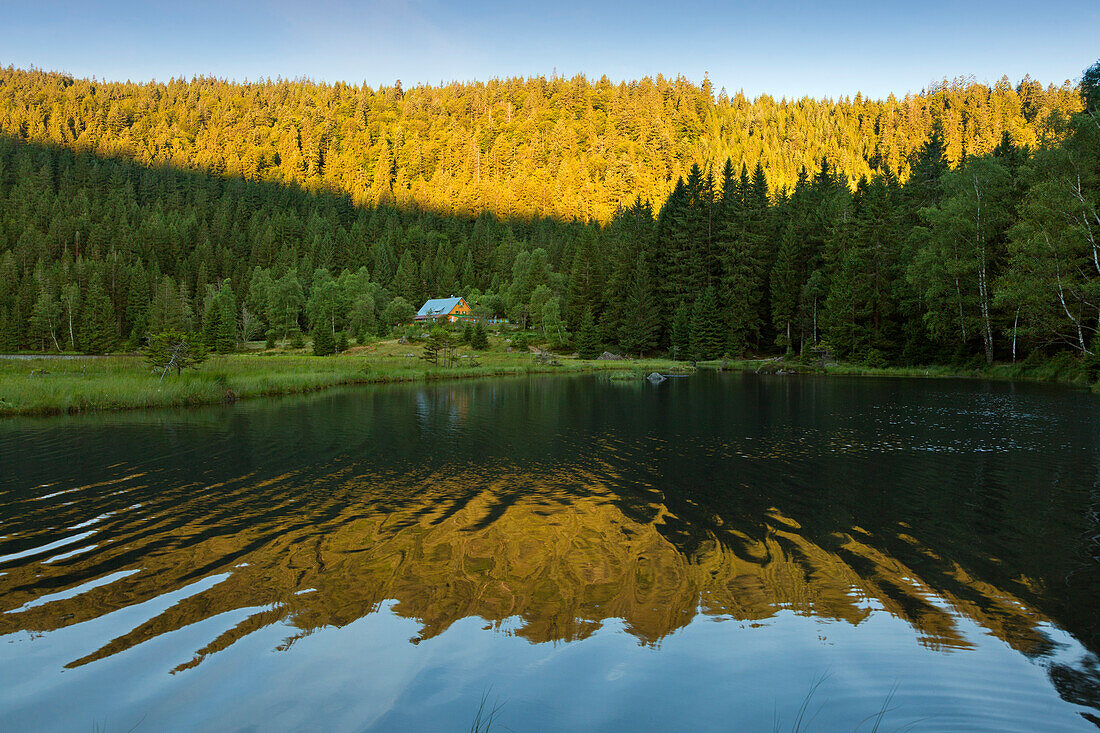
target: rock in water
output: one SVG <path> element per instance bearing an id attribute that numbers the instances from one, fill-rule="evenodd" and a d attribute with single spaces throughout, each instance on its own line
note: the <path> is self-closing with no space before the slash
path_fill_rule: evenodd
<path id="1" fill-rule="evenodd" d="M 656 372 L 652 372 L 647 378 L 651 383 L 656 384 L 665 381 L 666 377 Z"/>

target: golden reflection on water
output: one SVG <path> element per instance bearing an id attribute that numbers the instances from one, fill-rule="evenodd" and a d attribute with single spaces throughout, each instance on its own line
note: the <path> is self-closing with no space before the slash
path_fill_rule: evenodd
<path id="1" fill-rule="evenodd" d="M 1038 653 L 1046 642 L 1038 627 L 1047 620 L 1008 593 L 970 575 L 959 565 L 939 560 L 939 588 L 881 548 L 875 537 L 858 527 L 830 536 L 827 548 L 805 537 L 798 522 L 773 507 L 751 530 L 720 520 L 686 552 L 669 537 L 668 523 L 676 518 L 655 494 L 643 520 L 625 512 L 606 483 L 608 465 L 583 473 L 551 470 L 538 476 L 502 469 L 486 480 L 470 469 L 426 474 L 399 502 L 387 501 L 390 487 L 384 477 L 356 475 L 351 465 L 336 465 L 312 486 L 294 473 L 257 481 L 242 477 L 218 486 L 192 487 L 196 495 L 219 490 L 222 515 L 251 518 L 235 527 L 200 512 L 183 523 L 155 517 L 139 522 L 116 521 L 109 538 L 88 537 L 89 551 L 73 550 L 8 568 L 0 581 L 0 634 L 43 632 L 77 624 L 213 579 L 132 629 L 67 665 L 80 666 L 228 611 L 250 609 L 250 615 L 194 651 L 194 658 L 175 669 L 188 669 L 254 631 L 281 622 L 300 630 L 281 644 L 281 650 L 320 628 L 345 626 L 393 599 L 395 613 L 418 621 L 422 628 L 412 643 L 441 634 L 460 618 L 479 617 L 496 629 L 535 642 L 573 642 L 593 634 L 606 619 L 620 619 L 641 644 L 654 645 L 700 616 L 754 623 L 767 620 L 781 610 L 858 625 L 879 609 L 911 623 L 921 644 L 944 651 L 972 646 L 960 629 L 959 616 L 968 617 L 1024 654 Z M 899 536 L 929 558 L 937 557 L 903 532 Z M 563 494 L 561 486 L 583 487 Z"/>

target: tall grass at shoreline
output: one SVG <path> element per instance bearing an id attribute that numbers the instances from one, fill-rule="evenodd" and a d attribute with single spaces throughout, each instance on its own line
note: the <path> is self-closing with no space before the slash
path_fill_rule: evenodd
<path id="1" fill-rule="evenodd" d="M 246 353 L 211 357 L 200 368 L 160 379 L 139 355 L 85 358 L 0 360 L 0 416 L 64 414 L 91 411 L 216 404 L 237 399 L 303 393 L 344 385 L 426 381 L 548 373 L 604 372 L 614 380 L 638 380 L 651 371 L 670 373 L 685 370 L 686 364 L 665 359 L 594 361 L 559 356 L 557 365 L 539 363 L 530 352 L 495 350 L 470 355 L 456 367 L 442 368 L 418 359 L 419 346 L 388 341 L 355 348 L 339 356 L 313 357 L 301 351 Z M 1015 364 L 997 364 L 988 369 L 970 369 L 945 366 L 880 368 L 849 364 L 816 365 L 773 359 L 700 362 L 700 368 L 739 371 L 787 372 L 880 377 L 960 377 L 1005 380 L 1045 381 L 1088 387 L 1085 371 L 1075 360 L 1028 361 Z"/>
<path id="2" fill-rule="evenodd" d="M 319 357 L 295 354 L 239 354 L 212 357 L 197 369 L 159 379 L 140 356 L 130 355 L 83 359 L 44 359 L 0 360 L 0 416 L 57 414 L 90 411 L 215 404 L 236 399 L 302 393 L 343 385 L 425 381 L 547 373 L 570 373 L 622 368 L 624 362 L 639 368 L 659 369 L 671 367 L 672 362 L 661 360 L 604 362 L 562 358 L 557 366 L 537 363 L 529 353 L 486 352 L 477 356 L 478 365 L 442 368 L 408 355 L 420 349 L 408 345 L 380 344 L 369 350 L 354 350 L 342 356 Z"/>

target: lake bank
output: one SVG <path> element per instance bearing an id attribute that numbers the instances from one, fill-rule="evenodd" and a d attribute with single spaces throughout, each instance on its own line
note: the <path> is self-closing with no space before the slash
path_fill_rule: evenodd
<path id="1" fill-rule="evenodd" d="M 1052 383 L 1100 392 L 1100 383 L 1089 383 L 1082 367 L 1078 364 L 1063 360 L 1052 360 L 1040 362 L 998 363 L 987 369 L 961 368 L 947 365 L 874 367 L 844 362 L 830 363 L 824 365 L 770 358 L 764 359 L 718 360 L 698 363 L 698 368 L 733 371 L 745 371 L 774 374 L 816 374 L 838 376 L 886 377 L 903 378 L 955 378 Z"/>
<path id="2" fill-rule="evenodd" d="M 662 359 L 585 360 L 557 355 L 554 364 L 539 363 L 531 352 L 496 350 L 466 354 L 470 366 L 439 367 L 419 359 L 420 346 L 387 341 L 356 347 L 341 355 L 317 358 L 304 350 L 213 355 L 198 369 L 157 379 L 141 355 L 85 356 L 68 354 L 35 356 L 29 354 L 0 358 L 0 416 L 65 414 L 91 411 L 208 405 L 244 399 L 305 393 L 341 386 L 564 373 L 607 372 L 614 379 L 641 377 L 653 371 L 665 373 L 688 367 L 686 363 Z M 1051 361 L 1035 363 L 995 364 L 991 369 L 962 369 L 943 365 L 922 367 L 872 367 L 848 363 L 816 365 L 773 358 L 698 362 L 701 369 L 850 376 L 924 378 L 962 378 L 1055 383 L 1089 389 L 1081 368 L 1075 363 Z"/>
<path id="3" fill-rule="evenodd" d="M 554 363 L 539 363 L 530 352 L 488 351 L 470 355 L 471 366 L 439 367 L 419 359 L 420 347 L 391 341 L 354 348 L 339 356 L 315 357 L 302 352 L 213 355 L 197 369 L 159 379 L 140 355 L 78 358 L 0 359 L 0 416 L 65 414 L 99 410 L 115 410 L 206 405 L 259 397 L 297 394 L 348 385 L 466 379 L 552 373 L 573 373 L 603 371 L 669 371 L 677 363 L 663 359 L 599 361 L 557 357 Z"/>

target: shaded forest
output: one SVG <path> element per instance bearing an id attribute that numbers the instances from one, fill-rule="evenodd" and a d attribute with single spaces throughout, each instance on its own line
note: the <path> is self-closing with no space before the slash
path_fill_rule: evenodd
<path id="1" fill-rule="evenodd" d="M 141 344 L 148 334 L 170 329 L 202 331 L 212 347 L 228 351 L 244 338 L 290 339 L 305 331 L 381 334 L 427 297 L 462 293 L 481 313 L 507 317 L 556 345 L 590 351 L 603 346 L 696 359 L 828 347 L 840 358 L 871 364 L 980 363 L 1064 354 L 1091 358 L 1100 314 L 1100 66 L 1092 66 L 1077 86 L 954 81 L 901 100 L 753 100 L 662 77 L 621 85 L 583 79 L 521 79 L 409 89 L 285 82 L 234 84 L 205 78 L 161 84 L 104 83 L 8 68 L 0 78 L 0 349 L 77 349 L 98 352 Z"/>

